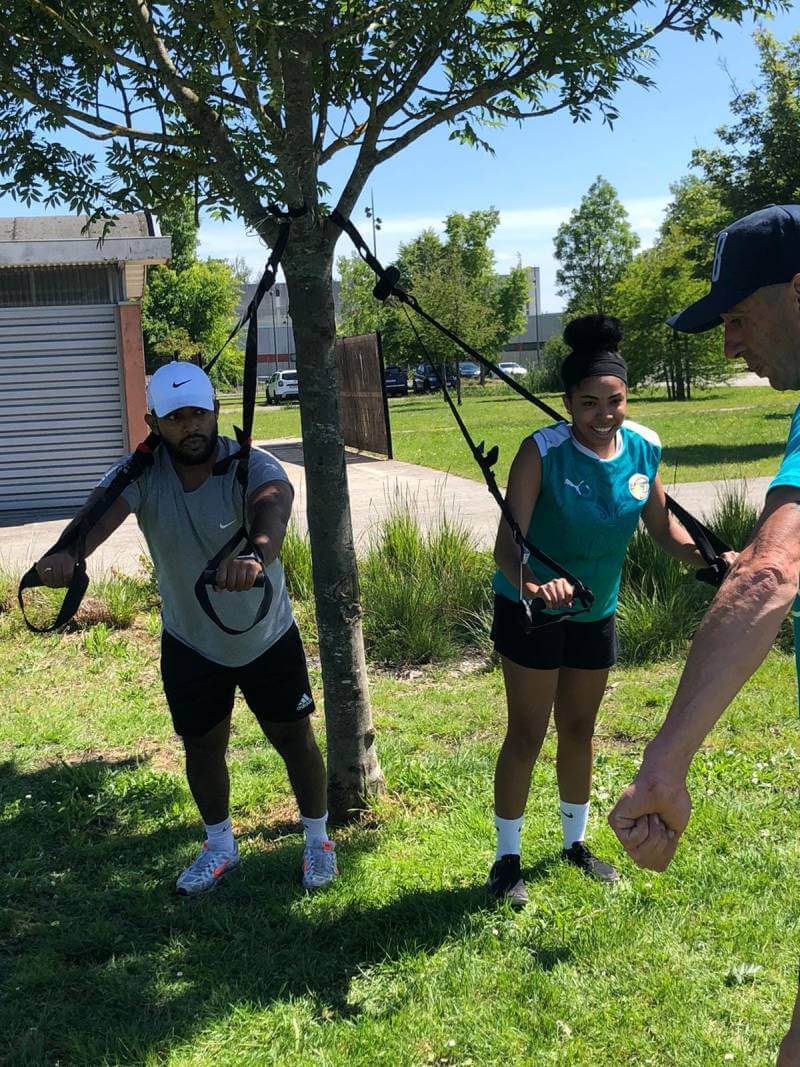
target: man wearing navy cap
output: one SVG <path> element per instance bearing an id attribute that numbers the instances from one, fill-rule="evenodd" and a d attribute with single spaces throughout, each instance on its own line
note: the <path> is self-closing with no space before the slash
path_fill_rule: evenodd
<path id="1" fill-rule="evenodd" d="M 162 603 L 161 674 L 173 724 L 184 745 L 188 783 L 204 824 L 205 841 L 196 858 L 177 878 L 177 891 L 186 896 L 211 890 L 241 862 L 229 813 L 229 779 L 226 759 L 235 694 L 238 687 L 265 734 L 284 760 L 305 830 L 302 883 L 309 891 L 329 884 L 337 876 L 336 851 L 326 832 L 326 771 L 308 716 L 315 710 L 301 637 L 294 620 L 279 556 L 292 508 L 293 491 L 282 465 L 270 453 L 253 448 L 249 456 L 246 503 L 238 477 L 237 443 L 217 433 L 218 404 L 209 377 L 195 364 L 174 362 L 157 369 L 149 384 L 147 425 L 161 438 L 150 468 L 127 487 L 87 535 L 86 553 L 93 551 L 133 511 L 150 549 Z M 59 551 L 39 561 L 37 571 L 46 586 L 68 586 L 76 562 L 70 552 Z M 205 611 L 194 590 L 199 576 L 223 552 L 209 599 L 224 629 Z M 263 566 L 252 556 L 234 554 L 246 511 L 248 533 L 262 560 L 268 588 L 255 588 Z M 118 470 L 117 463 L 89 499 L 93 501 Z"/>
<path id="2" fill-rule="evenodd" d="M 783 462 L 769 489 L 764 508 L 754 532 L 713 601 L 695 637 L 674 699 L 661 730 L 647 747 L 638 773 L 609 816 L 609 821 L 629 854 L 639 866 L 663 871 L 671 860 L 690 817 L 691 803 L 685 780 L 692 758 L 724 710 L 765 658 L 797 593 L 800 574 L 800 406 L 793 417 Z M 712 267 L 712 284 L 710 293 L 668 321 L 677 330 L 695 334 L 723 324 L 726 357 L 743 357 L 749 368 L 779 390 L 800 389 L 800 205 L 771 206 L 738 220 L 717 236 Z M 790 1029 L 780 1048 L 778 1067 L 800 1067 L 800 994 Z"/>

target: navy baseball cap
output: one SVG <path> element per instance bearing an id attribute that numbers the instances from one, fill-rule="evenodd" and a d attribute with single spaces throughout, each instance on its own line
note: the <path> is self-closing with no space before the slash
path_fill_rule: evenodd
<path id="1" fill-rule="evenodd" d="M 666 321 L 676 330 L 692 334 L 706 331 L 721 324 L 721 315 L 762 287 L 789 282 L 800 271 L 800 205 L 771 205 L 734 222 L 717 236 L 712 267 L 711 292 Z"/>

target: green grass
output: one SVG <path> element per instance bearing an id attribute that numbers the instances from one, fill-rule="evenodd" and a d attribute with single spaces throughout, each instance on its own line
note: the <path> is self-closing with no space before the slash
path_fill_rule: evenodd
<path id="1" fill-rule="evenodd" d="M 658 432 L 665 447 L 661 473 L 664 484 L 766 475 L 775 473 L 784 450 L 790 419 L 799 398 L 793 393 L 779 393 L 767 387 L 721 387 L 698 392 L 696 400 L 682 403 L 668 401 L 656 392 L 630 395 L 629 416 Z M 438 395 L 392 399 L 389 405 L 395 458 L 444 470 L 478 480 L 480 475 L 448 410 Z M 537 410 L 500 383 L 485 387 L 465 386 L 462 413 L 475 440 L 500 445 L 500 459 L 496 470 L 503 485 L 511 462 L 523 437 L 547 421 Z M 255 424 L 256 440 L 300 436 L 299 406 L 283 408 L 258 408 Z M 220 423 L 226 434 L 238 416 L 235 407 L 225 406 Z M 550 405 L 561 411 L 560 396 L 543 396 Z"/>
<path id="2" fill-rule="evenodd" d="M 535 774 L 523 837 L 532 904 L 520 915 L 488 908 L 481 889 L 493 852 L 490 781 L 504 722 L 502 682 L 497 669 L 440 668 L 395 674 L 371 672 L 379 750 L 390 791 L 372 822 L 338 833 L 342 877 L 330 893 L 306 898 L 296 885 L 301 838 L 282 766 L 242 707 L 237 705 L 231 755 L 235 823 L 242 843 L 244 868 L 208 899 L 184 902 L 170 893 L 174 878 L 196 849 L 199 830 L 159 686 L 156 637 L 146 625 L 36 638 L 13 627 L 0 615 L 0 851 L 0 1016 L 4 1064 L 287 1065 L 338 1067 L 469 1065 L 765 1065 L 771 1063 L 794 998 L 800 909 L 797 890 L 798 735 L 792 662 L 774 652 L 727 714 L 691 772 L 694 817 L 674 866 L 662 877 L 635 870 L 623 858 L 601 817 L 633 772 L 645 742 L 662 719 L 681 666 L 676 662 L 615 671 L 599 724 L 591 841 L 625 873 L 620 887 L 610 891 L 560 865 L 553 737 L 548 739 Z"/>

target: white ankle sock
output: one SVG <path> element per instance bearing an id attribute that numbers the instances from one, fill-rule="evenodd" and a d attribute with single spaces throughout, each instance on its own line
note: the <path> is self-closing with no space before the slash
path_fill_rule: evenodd
<path id="1" fill-rule="evenodd" d="M 301 814 L 301 820 L 304 828 L 306 844 L 312 846 L 328 841 L 327 827 L 328 811 L 324 815 L 318 818 L 309 818 Z"/>
<path id="2" fill-rule="evenodd" d="M 589 814 L 589 803 L 583 804 L 571 804 L 561 800 L 560 804 L 561 820 L 564 844 L 564 848 L 568 849 L 576 842 L 584 840 Z"/>
<path id="3" fill-rule="evenodd" d="M 496 860 L 505 855 L 512 854 L 520 855 L 521 849 L 520 845 L 523 820 L 522 816 L 516 819 L 503 819 L 495 814 L 495 825 L 497 833 L 497 839 Z"/>
<path id="4" fill-rule="evenodd" d="M 214 852 L 222 852 L 228 854 L 232 854 L 235 850 L 235 844 L 231 819 L 229 817 L 216 824 L 204 824 L 209 849 Z"/>

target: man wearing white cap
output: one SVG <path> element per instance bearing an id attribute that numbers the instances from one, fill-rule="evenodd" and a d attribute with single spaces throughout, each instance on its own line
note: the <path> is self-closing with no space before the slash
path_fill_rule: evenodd
<path id="1" fill-rule="evenodd" d="M 800 406 L 794 414 L 782 464 L 769 489 L 764 507 L 754 532 L 713 601 L 695 637 L 679 686 L 663 726 L 645 750 L 643 762 L 633 783 L 624 792 L 608 819 L 623 845 L 638 865 L 662 871 L 669 865 L 692 811 L 686 783 L 690 762 L 719 717 L 766 656 L 794 599 L 795 640 L 800 664 Z M 713 257 L 711 290 L 707 295 L 668 321 L 674 329 L 693 334 L 723 325 L 726 357 L 743 357 L 750 370 L 769 379 L 770 385 L 777 390 L 800 390 L 800 205 L 771 205 L 734 222 L 718 235 Z M 800 994 L 790 1029 L 781 1046 L 777 1067 L 800 1067 Z"/>
<path id="2" fill-rule="evenodd" d="M 249 457 L 246 517 L 235 459 L 223 471 L 214 467 L 239 450 L 236 442 L 217 433 L 218 404 L 209 377 L 195 364 L 176 362 L 158 368 L 149 383 L 147 425 L 161 439 L 150 468 L 127 488 L 91 530 L 86 543 L 87 556 L 134 511 L 152 556 L 162 602 L 161 674 L 174 726 L 184 745 L 188 784 L 205 825 L 205 841 L 198 857 L 177 879 L 177 891 L 186 896 L 209 890 L 241 863 L 229 813 L 229 780 L 226 757 L 235 692 L 238 687 L 265 734 L 285 762 L 305 830 L 303 887 L 318 890 L 337 876 L 335 849 L 327 834 L 325 766 L 309 720 L 314 707 L 302 642 L 293 617 L 279 555 L 291 512 L 294 493 L 283 468 L 271 454 L 254 448 Z M 251 541 L 260 555 L 272 595 L 267 614 L 246 630 L 265 601 L 263 589 L 256 588 L 263 566 L 253 555 L 224 558 L 216 569 L 212 606 L 225 630 L 202 608 L 194 589 L 199 576 L 245 519 Z M 68 586 L 75 562 L 71 553 L 62 550 L 39 561 L 36 569 L 46 586 Z M 117 463 L 88 500 L 93 502 L 120 467 Z"/>

